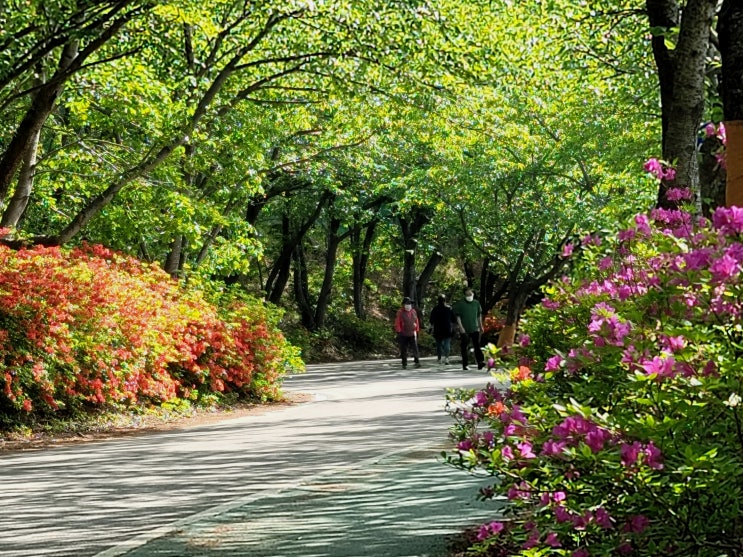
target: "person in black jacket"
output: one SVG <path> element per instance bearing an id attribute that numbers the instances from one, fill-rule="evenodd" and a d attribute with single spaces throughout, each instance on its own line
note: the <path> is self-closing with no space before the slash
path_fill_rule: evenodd
<path id="1" fill-rule="evenodd" d="M 438 303 L 431 312 L 430 317 L 430 323 L 433 329 L 433 335 L 435 339 L 438 362 L 441 363 L 443 358 L 444 365 L 448 365 L 452 339 L 456 318 L 450 306 L 446 304 L 446 298 L 444 294 L 440 294 L 438 298 Z"/>

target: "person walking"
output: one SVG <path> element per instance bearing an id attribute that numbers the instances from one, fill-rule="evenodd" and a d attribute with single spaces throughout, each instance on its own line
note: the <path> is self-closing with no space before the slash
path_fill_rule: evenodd
<path id="1" fill-rule="evenodd" d="M 448 365 L 451 346 L 451 340 L 456 322 L 456 318 L 453 311 L 450 306 L 446 304 L 446 295 L 440 294 L 438 298 L 438 303 L 431 312 L 429 321 L 432 327 L 434 337 L 436 344 L 436 348 L 438 363 L 442 363 L 442 357 L 444 365 Z"/>
<path id="2" fill-rule="evenodd" d="M 421 367 L 417 341 L 418 332 L 420 331 L 420 323 L 417 312 L 413 308 L 412 300 L 408 297 L 404 297 L 402 307 L 398 310 L 395 320 L 395 329 L 400 350 L 403 369 L 407 368 L 408 353 L 409 349 L 412 354 L 416 368 Z"/>
<path id="3" fill-rule="evenodd" d="M 479 302 L 474 297 L 474 293 L 471 288 L 467 288 L 464 293 L 464 298 L 456 303 L 452 308 L 456 318 L 460 333 L 462 365 L 463 370 L 468 370 L 468 353 L 469 343 L 472 342 L 474 349 L 474 353 L 478 368 L 479 369 L 485 368 L 484 357 L 480 344 L 481 338 L 481 334 L 484 329 L 482 319 L 482 308 Z"/>

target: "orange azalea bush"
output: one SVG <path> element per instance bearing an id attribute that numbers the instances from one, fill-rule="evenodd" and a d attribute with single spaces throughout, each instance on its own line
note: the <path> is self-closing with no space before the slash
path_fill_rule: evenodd
<path id="1" fill-rule="evenodd" d="M 56 248 L 38 247 L 16 251 L 0 245 L 0 416 L 26 412 L 48 413 L 111 404 L 129 405 L 159 403 L 176 399 L 198 401 L 207 394 L 233 392 L 239 397 L 269 399 L 280 397 L 281 379 L 287 371 L 302 366 L 296 352 L 277 329 L 278 318 L 258 301 L 227 301 L 219 309 L 196 290 L 185 290 L 157 266 L 144 263 L 98 246 L 87 246 L 69 251 Z"/>

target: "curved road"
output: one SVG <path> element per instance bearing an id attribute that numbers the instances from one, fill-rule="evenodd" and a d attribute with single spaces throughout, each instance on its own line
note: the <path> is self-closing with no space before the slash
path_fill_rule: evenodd
<path id="1" fill-rule="evenodd" d="M 445 557 L 446 535 L 493 517 L 495 507 L 475 501 L 476 491 L 490 480 L 471 476 L 442 464 L 439 452 L 450 447 L 446 434 L 451 421 L 443 410 L 446 387 L 479 387 L 491 379 L 486 372 L 461 370 L 457 365 L 442 368 L 423 358 L 423 369 L 401 370 L 397 360 L 309 366 L 307 373 L 287 378 L 285 391 L 311 393 L 315 401 L 271 412 L 183 430 L 24 453 L 0 454 L 0 554 L 6 557 L 66 556 L 85 557 L 248 556 L 257 557 Z"/>

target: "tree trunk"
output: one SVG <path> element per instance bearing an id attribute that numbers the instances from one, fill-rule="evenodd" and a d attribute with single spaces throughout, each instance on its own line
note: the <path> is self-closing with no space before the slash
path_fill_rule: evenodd
<path id="1" fill-rule="evenodd" d="M 503 299 L 508 289 L 508 282 L 503 278 L 498 276 L 491 271 L 489 259 L 485 258 L 482 263 L 482 267 L 480 275 L 480 285 L 479 300 L 482 306 L 484 314 L 488 314 L 499 301 Z"/>
<path id="2" fill-rule="evenodd" d="M 299 310 L 302 324 L 305 328 L 311 331 L 317 330 L 317 325 L 314 319 L 314 315 L 309 298 L 309 285 L 305 253 L 302 242 L 300 242 L 293 251 L 292 262 L 293 260 L 293 281 L 295 300 Z"/>
<path id="3" fill-rule="evenodd" d="M 315 326 L 319 329 L 325 325 L 332 287 L 335 269 L 337 264 L 337 254 L 340 243 L 344 237 L 338 234 L 341 224 L 340 219 L 333 218 L 330 222 L 325 257 L 325 266 L 323 282 L 318 294 L 314 320 Z"/>
<path id="4" fill-rule="evenodd" d="M 58 70 L 49 82 L 40 86 L 35 92 L 30 106 L 0 159 L 0 204 L 4 202 L 15 174 L 24 161 L 29 158 L 29 151 L 32 147 L 36 150 L 41 129 L 53 110 L 57 99 L 70 75 L 69 70 L 78 54 L 78 41 L 73 41 L 66 45 L 60 59 Z"/>
<path id="5" fill-rule="evenodd" d="M 428 215 L 422 211 L 415 211 L 410 218 L 400 218 L 404 253 L 403 254 L 403 296 L 407 296 L 417 303 L 418 297 L 416 289 L 416 273 L 415 264 L 418 240 L 417 237 L 421 230 L 429 221 Z"/>
<path id="6" fill-rule="evenodd" d="M 290 275 L 292 256 L 293 252 L 317 220 L 331 196 L 328 192 L 323 192 L 312 215 L 292 234 L 291 220 L 287 214 L 282 217 L 282 246 L 280 253 L 273 266 L 266 281 L 265 290 L 268 301 L 278 305 L 282 296 Z"/>
<path id="7" fill-rule="evenodd" d="M 743 4 L 738 0 L 724 0 L 718 19 L 718 31 L 722 63 L 721 78 L 721 90 L 727 139 L 726 154 L 727 172 L 726 195 L 726 205 L 743 207 Z"/>
<path id="8" fill-rule="evenodd" d="M 181 265 L 184 241 L 184 237 L 182 234 L 178 234 L 173 240 L 168 255 L 164 264 L 164 269 L 171 277 L 176 278 L 178 277 Z"/>
<path id="9" fill-rule="evenodd" d="M 362 320 L 366 318 L 366 313 L 363 294 L 364 285 L 371 247 L 376 231 L 378 221 L 375 219 L 367 224 L 362 238 L 360 225 L 355 227 L 351 232 L 352 252 L 353 282 L 353 300 L 355 315 Z"/>
<path id="10" fill-rule="evenodd" d="M 40 128 L 31 139 L 23 159 L 20 174 L 12 197 L 0 221 L 0 227 L 17 227 L 20 220 L 25 212 L 29 200 L 32 192 L 37 158 L 38 145 L 41 133 Z"/>
<path id="11" fill-rule="evenodd" d="M 706 56 L 709 44 L 710 31 L 718 0 L 687 0 L 680 23 L 678 43 L 671 54 L 661 42 L 665 37 L 653 37 L 653 48 L 661 82 L 663 130 L 663 159 L 675 168 L 676 174 L 674 180 L 663 180 L 659 189 L 657 203 L 659 207 L 676 208 L 678 202 L 666 200 L 666 191 L 670 188 L 689 188 L 694 194 L 698 209 L 701 213 L 701 204 L 699 186 L 699 170 L 696 150 L 698 130 L 704 110 Z M 647 0 L 647 7 L 651 27 L 667 27 L 673 23 L 674 14 L 678 14 L 678 2 Z M 672 80 L 672 87 L 667 82 L 668 78 Z"/>
<path id="12" fill-rule="evenodd" d="M 530 286 L 523 283 L 516 283 L 509 290 L 509 297 L 505 324 L 499 335 L 497 347 L 510 347 L 514 343 L 519 321 L 524 309 L 527 300 L 533 289 Z"/>
<path id="13" fill-rule="evenodd" d="M 428 260 L 423 270 L 416 281 L 417 284 L 416 289 L 418 297 L 417 306 L 420 312 L 427 313 L 425 309 L 426 304 L 425 302 L 428 285 L 435 270 L 443 259 L 443 255 L 437 251 L 430 255 Z"/>

